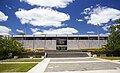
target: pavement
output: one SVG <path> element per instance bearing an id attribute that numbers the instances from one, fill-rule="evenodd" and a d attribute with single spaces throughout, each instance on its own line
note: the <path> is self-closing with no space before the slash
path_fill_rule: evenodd
<path id="1" fill-rule="evenodd" d="M 45 59 L 41 62 L 37 64 L 37 65 L 27 72 L 28 73 L 120 73 L 120 62 L 115 62 L 111 61 L 113 62 L 107 60 L 94 58 L 88 57 L 83 57 L 79 58 L 47 58 Z"/>

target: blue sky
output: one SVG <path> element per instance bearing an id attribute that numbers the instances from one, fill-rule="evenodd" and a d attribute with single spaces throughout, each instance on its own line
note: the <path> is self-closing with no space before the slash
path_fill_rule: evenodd
<path id="1" fill-rule="evenodd" d="M 17 34 L 21 33 L 32 34 L 97 34 L 97 28 L 98 28 L 101 35 L 105 34 L 109 34 L 109 27 L 112 25 L 118 24 L 114 22 L 116 19 L 120 19 L 120 7 L 119 0 L 0 0 L 0 35 Z M 99 25 L 99 27 L 96 26 Z"/>

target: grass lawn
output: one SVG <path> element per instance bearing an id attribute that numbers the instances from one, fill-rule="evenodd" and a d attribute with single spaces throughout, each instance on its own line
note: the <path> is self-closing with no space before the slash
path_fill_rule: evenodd
<path id="1" fill-rule="evenodd" d="M 101 57 L 99 58 L 110 60 L 120 60 L 120 57 Z"/>
<path id="2" fill-rule="evenodd" d="M 26 72 L 36 65 L 38 63 L 34 64 L 36 63 L 32 64 L 30 63 L 28 64 L 0 64 L 0 72 Z"/>
<path id="3" fill-rule="evenodd" d="M 21 58 L 17 59 L 12 59 L 0 60 L 0 62 L 40 62 L 44 59 L 31 59 L 27 58 L 29 59 L 24 58 Z"/>

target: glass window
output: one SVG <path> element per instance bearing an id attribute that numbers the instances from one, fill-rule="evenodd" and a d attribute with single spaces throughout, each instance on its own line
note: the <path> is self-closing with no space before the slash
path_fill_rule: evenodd
<path id="1" fill-rule="evenodd" d="M 56 42 L 57 40 L 57 45 L 67 45 L 67 38 L 57 38 L 57 39 Z"/>

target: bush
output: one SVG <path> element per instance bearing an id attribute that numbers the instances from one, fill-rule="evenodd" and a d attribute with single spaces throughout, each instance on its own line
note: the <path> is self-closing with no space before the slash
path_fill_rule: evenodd
<path id="1" fill-rule="evenodd" d="M 9 53 L 12 53 L 14 55 L 18 55 L 22 54 L 23 48 L 24 50 L 23 45 L 13 38 L 9 37 L 8 39 L 8 37 L 4 37 L 0 36 L 0 58 L 3 58 L 8 57 Z"/>

